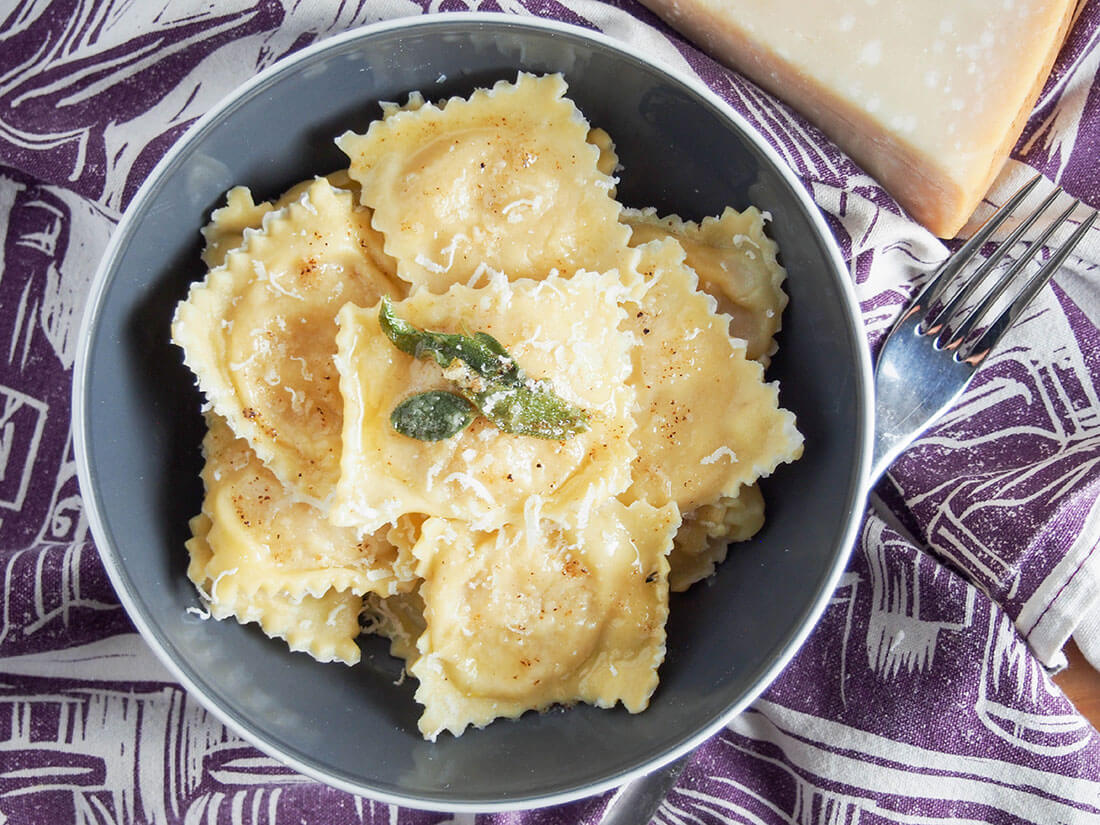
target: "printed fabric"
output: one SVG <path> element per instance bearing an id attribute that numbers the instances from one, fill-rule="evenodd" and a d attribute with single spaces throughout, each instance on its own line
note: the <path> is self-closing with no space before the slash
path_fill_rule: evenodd
<path id="1" fill-rule="evenodd" d="M 335 0 L 149 0 L 9 0 L 0 7 L 0 553 L 4 571 L 0 628 L 0 823 L 140 823 L 482 825 L 594 825 L 609 795 L 537 811 L 487 815 L 430 814 L 360 799 L 300 776 L 242 741 L 186 694 L 151 653 L 120 608 L 90 535 L 76 476 L 69 403 L 77 330 L 95 266 L 125 207 L 154 165 L 195 120 L 240 82 L 290 53 L 337 33 L 393 16 L 473 10 L 548 17 L 597 29 L 700 79 L 767 136 L 825 213 L 849 266 L 873 351 L 913 290 L 952 250 L 903 215 L 889 195 L 805 120 L 677 35 L 637 3 L 584 0 L 387 0 L 370 3 Z M 1094 230 L 979 373 L 957 406 L 897 462 L 876 490 L 850 562 L 820 623 L 793 662 L 764 695 L 700 750 L 658 814 L 659 823 L 1060 823 L 1100 821 L 1100 738 L 1051 681 L 1070 635 L 1093 662 L 1100 662 L 1100 279 L 1100 230 Z M 1100 0 L 1088 0 L 986 209 L 1036 169 L 1094 207 L 1100 203 Z"/>

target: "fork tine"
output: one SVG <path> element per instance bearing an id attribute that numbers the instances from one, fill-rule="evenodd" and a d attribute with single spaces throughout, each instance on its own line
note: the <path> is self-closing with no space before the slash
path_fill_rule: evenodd
<path id="1" fill-rule="evenodd" d="M 951 348 L 952 341 L 956 346 L 960 338 L 945 325 L 974 293 L 1006 255 L 1062 192 L 1061 187 L 1056 187 L 1052 193 L 1000 244 L 989 258 L 972 274 L 966 279 L 966 283 L 943 307 L 931 322 L 926 324 L 927 331 L 932 332 L 943 327 L 934 344 L 939 348 Z"/>
<path id="2" fill-rule="evenodd" d="M 1098 213 L 1094 210 L 1089 217 L 1080 224 L 1067 241 L 1063 243 L 1047 262 L 1042 266 L 1012 303 L 992 322 L 986 330 L 964 355 L 960 353 L 956 355 L 958 359 L 974 365 L 980 363 L 999 341 L 1069 256 L 1096 221 Z"/>
<path id="3" fill-rule="evenodd" d="M 1000 278 L 998 282 L 951 335 L 951 342 L 943 348 L 953 348 L 959 346 L 973 331 L 977 324 L 1014 281 L 1016 277 L 1035 257 L 1051 237 L 1067 220 L 1080 203 L 1077 199 L 1054 221 L 1042 233 Z M 1039 213 L 1045 210 L 1047 204 L 1045 204 L 1031 216 L 1036 218 Z"/>
<path id="4" fill-rule="evenodd" d="M 1001 207 L 952 255 L 945 261 L 911 302 L 913 308 L 927 313 L 937 302 L 947 287 L 1020 203 L 1027 197 L 1043 178 L 1041 174 L 1037 174 L 1026 183 Z M 929 327 L 923 320 L 919 328 L 922 333 L 926 333 Z"/>

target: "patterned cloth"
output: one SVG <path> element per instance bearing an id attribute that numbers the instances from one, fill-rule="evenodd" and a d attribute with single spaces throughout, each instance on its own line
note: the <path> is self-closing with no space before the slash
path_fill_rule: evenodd
<path id="1" fill-rule="evenodd" d="M 0 822 L 27 823 L 420 823 L 596 823 L 607 796 L 543 811 L 478 816 L 419 813 L 355 798 L 301 777 L 249 747 L 189 698 L 156 661 L 123 614 L 96 553 L 77 486 L 70 418 L 70 382 L 79 320 L 91 276 L 119 215 L 153 165 L 194 120 L 242 80 L 296 49 L 344 30 L 392 16 L 471 9 L 553 17 L 601 30 L 698 76 L 761 130 L 796 171 L 825 213 L 849 263 L 873 348 L 913 288 L 949 249 L 901 214 L 891 198 L 811 125 L 662 26 L 639 5 L 572 0 L 402 1 L 182 0 L 8 0 L 0 4 L 0 382 L 0 555 L 4 568 L 0 642 Z M 1094 662 L 1100 662 L 1100 345 L 1100 233 L 1095 230 L 976 378 L 956 409 L 902 458 L 879 488 L 846 573 L 816 630 L 795 660 L 763 697 L 700 750 L 658 817 L 661 823 L 779 823 L 1100 822 L 1100 739 L 1049 679 L 1070 634 Z M 1031 166 L 1093 205 L 1100 205 L 1100 0 L 1087 1 L 992 199 L 998 200 Z"/>

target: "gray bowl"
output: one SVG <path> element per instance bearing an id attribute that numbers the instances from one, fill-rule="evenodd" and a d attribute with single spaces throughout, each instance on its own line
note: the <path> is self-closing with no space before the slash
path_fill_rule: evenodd
<path id="1" fill-rule="evenodd" d="M 793 655 L 821 612 L 844 565 L 862 510 L 871 420 L 868 357 L 846 272 L 822 218 L 790 171 L 752 130 L 697 81 L 668 72 L 607 38 L 562 25 L 495 15 L 443 15 L 372 26 L 326 41 L 270 68 L 223 102 L 180 139 L 142 187 L 119 226 L 95 280 L 83 327 L 74 387 L 74 411 L 80 480 L 94 536 L 120 598 L 143 636 L 188 689 L 239 734 L 300 771 L 342 789 L 413 807 L 471 811 L 532 807 L 573 800 L 614 786 L 681 755 L 716 731 L 763 690 Z M 757 539 L 736 547 L 715 578 L 673 599 L 666 660 L 650 708 L 640 715 L 583 706 L 524 716 L 428 744 L 417 733 L 412 680 L 395 685 L 401 668 L 378 638 L 363 639 L 363 662 L 352 668 L 320 664 L 247 626 L 201 620 L 186 610 L 199 602 L 186 576 L 188 519 L 200 509 L 200 396 L 168 334 L 172 312 L 192 281 L 203 277 L 198 229 L 232 184 L 248 184 L 258 196 L 274 196 L 296 181 L 344 165 L 332 137 L 380 116 L 378 100 L 401 100 L 412 89 L 435 99 L 514 77 L 518 70 L 565 73 L 572 97 L 591 121 L 616 137 L 623 167 L 620 200 L 697 219 L 731 205 L 768 209 L 789 275 L 790 304 L 771 376 L 782 381 L 781 402 L 796 413 L 806 440 L 805 456 L 765 482 L 769 522 Z"/>

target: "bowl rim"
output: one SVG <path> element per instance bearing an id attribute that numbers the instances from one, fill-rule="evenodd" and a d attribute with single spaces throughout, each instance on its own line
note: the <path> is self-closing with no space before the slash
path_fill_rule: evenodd
<path id="1" fill-rule="evenodd" d="M 325 51 L 338 49 L 347 43 L 397 29 L 428 28 L 459 24 L 530 29 L 576 37 L 639 61 L 692 91 L 729 122 L 762 154 L 795 195 L 824 247 L 826 263 L 831 267 L 853 336 L 860 341 L 864 332 L 855 289 L 834 236 L 802 181 L 772 145 L 739 113 L 693 73 L 632 48 L 631 44 L 596 30 L 557 20 L 495 12 L 451 12 L 395 17 L 334 35 L 280 59 L 230 91 L 185 131 L 151 170 L 132 198 L 110 238 L 92 280 L 79 328 L 71 400 L 74 449 L 79 483 L 89 527 L 111 583 L 141 637 L 180 685 L 230 730 L 267 755 L 325 785 L 390 804 L 418 809 L 459 813 L 484 813 L 523 810 L 564 804 L 606 792 L 660 768 L 696 749 L 754 701 L 792 660 L 818 622 L 846 566 L 859 529 L 868 496 L 874 422 L 872 371 L 869 347 L 856 346 L 856 391 L 864 425 L 857 447 L 856 483 L 848 501 L 850 514 L 832 566 L 803 617 L 802 623 L 744 695 L 714 720 L 650 761 L 611 777 L 560 792 L 509 799 L 498 802 L 453 802 L 441 806 L 437 800 L 390 793 L 335 777 L 288 754 L 220 706 L 192 680 L 160 644 L 158 636 L 137 605 L 101 516 L 101 503 L 92 480 L 88 449 L 87 387 L 92 334 L 127 236 L 175 158 L 253 91 Z"/>

